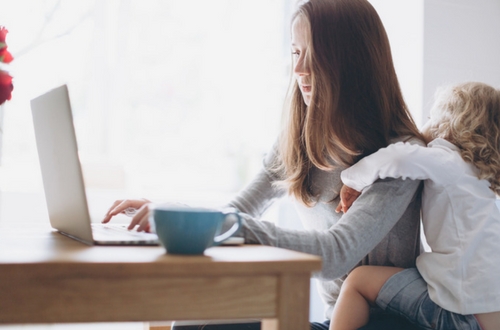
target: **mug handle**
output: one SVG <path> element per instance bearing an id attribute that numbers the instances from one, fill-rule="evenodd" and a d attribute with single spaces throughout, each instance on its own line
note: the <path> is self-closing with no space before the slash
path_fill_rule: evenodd
<path id="1" fill-rule="evenodd" d="M 225 219 L 228 217 L 233 215 L 237 217 L 237 222 L 233 224 L 233 225 L 229 230 L 224 233 L 219 235 L 214 238 L 214 244 L 218 245 L 232 236 L 240 229 L 241 225 L 241 217 L 238 213 L 234 212 L 221 212 L 225 215 Z"/>

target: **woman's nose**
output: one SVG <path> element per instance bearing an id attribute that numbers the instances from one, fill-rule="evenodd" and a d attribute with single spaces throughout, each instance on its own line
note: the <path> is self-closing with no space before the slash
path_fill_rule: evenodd
<path id="1" fill-rule="evenodd" d="M 295 64 L 294 69 L 294 73 L 299 76 L 302 76 L 310 74 L 308 66 L 307 66 L 304 58 L 299 58 Z"/>

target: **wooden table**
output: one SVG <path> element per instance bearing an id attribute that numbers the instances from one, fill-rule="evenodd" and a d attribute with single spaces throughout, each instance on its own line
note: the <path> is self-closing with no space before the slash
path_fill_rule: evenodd
<path id="1" fill-rule="evenodd" d="M 309 329 L 309 289 L 311 272 L 321 269 L 318 257 L 277 248 L 262 246 L 216 247 L 207 249 L 204 256 L 183 256 L 167 255 L 162 247 L 90 247 L 61 235 L 49 228 L 10 228 L 4 225 L 0 233 L 0 324 L 90 322 L 117 322 L 189 320 L 263 319 L 263 329 Z"/>

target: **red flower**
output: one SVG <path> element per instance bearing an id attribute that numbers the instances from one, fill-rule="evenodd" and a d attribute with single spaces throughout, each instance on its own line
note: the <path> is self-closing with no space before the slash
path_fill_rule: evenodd
<path id="1" fill-rule="evenodd" d="M 6 101 L 11 99 L 11 93 L 13 90 L 12 78 L 7 72 L 0 70 L 0 105 L 4 103 Z"/>
<path id="2" fill-rule="evenodd" d="M 0 27 L 0 62 L 6 63 L 10 63 L 13 59 L 12 55 L 8 51 L 7 49 L 6 38 L 8 31 L 5 27 L 1 26 Z"/>
<path id="3" fill-rule="evenodd" d="M 13 90 L 12 77 L 6 71 L 0 70 L 0 105 L 6 101 L 11 99 L 11 94 Z M 0 62 L 6 63 L 10 63 L 13 59 L 12 55 L 8 52 L 7 47 L 6 41 L 5 41 L 8 30 L 4 27 L 0 25 Z"/>
<path id="4" fill-rule="evenodd" d="M 1 26 L 0 27 L 0 43 L 1 43 L 5 44 L 6 36 L 6 35 L 8 32 L 8 31 L 5 27 Z"/>
<path id="5" fill-rule="evenodd" d="M 2 48 L 4 49 L 0 49 L 0 62 L 9 63 L 13 60 L 13 58 L 11 54 L 7 51 L 7 47 Z"/>

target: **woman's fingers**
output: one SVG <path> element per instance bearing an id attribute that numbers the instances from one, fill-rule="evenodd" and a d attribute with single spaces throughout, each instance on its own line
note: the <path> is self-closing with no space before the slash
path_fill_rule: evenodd
<path id="1" fill-rule="evenodd" d="M 124 201 L 122 200 L 116 200 L 112 205 L 106 214 L 103 220 L 102 219 L 102 223 L 106 223 L 109 222 L 114 214 L 112 214 L 112 211 L 119 205 Z"/>
<path id="2" fill-rule="evenodd" d="M 149 203 L 150 201 L 146 199 L 141 199 L 137 200 L 131 199 L 127 199 L 125 200 L 118 200 L 114 202 L 111 208 L 110 208 L 102 221 L 102 223 L 106 223 L 110 221 L 112 217 L 118 215 L 116 214 L 125 213 L 126 210 L 130 208 L 134 209 L 138 209 L 140 208 L 145 204 Z"/>
<path id="3" fill-rule="evenodd" d="M 146 232 L 150 232 L 149 216 L 149 212 L 147 215 L 142 218 L 137 229 L 137 231 L 141 232 L 142 231 Z"/>
<path id="4" fill-rule="evenodd" d="M 131 223 L 129 224 L 128 229 L 131 230 L 135 228 L 137 224 L 138 226 L 137 231 L 145 231 L 146 225 L 144 222 L 147 222 L 149 214 L 149 208 L 147 203 L 141 206 L 135 215 L 132 219 Z"/>

